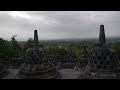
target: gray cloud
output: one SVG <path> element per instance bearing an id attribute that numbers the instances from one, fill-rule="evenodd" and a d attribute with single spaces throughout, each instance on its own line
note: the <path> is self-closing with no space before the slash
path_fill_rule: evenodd
<path id="1" fill-rule="evenodd" d="M 119 31 L 120 25 L 120 12 L 118 11 L 11 11 L 1 11 L 0 14 L 0 37 L 10 40 L 12 36 L 13 35 L 15 34 L 19 35 L 15 38 L 18 40 L 27 40 L 27 39 L 32 37 L 33 39 L 33 32 L 36 28 L 38 30 L 39 34 L 39 39 L 52 39 L 69 38 L 87 38 L 98 37 L 99 33 L 99 27 L 102 23 L 103 24 L 105 25 L 106 35 L 107 37 L 118 36 L 119 36 L 120 30 Z"/>

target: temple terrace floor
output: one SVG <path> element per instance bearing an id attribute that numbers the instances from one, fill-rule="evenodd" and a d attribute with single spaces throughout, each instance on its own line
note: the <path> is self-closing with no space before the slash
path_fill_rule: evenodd
<path id="1" fill-rule="evenodd" d="M 61 79 L 78 79 L 78 78 L 80 74 L 80 72 L 76 70 L 72 69 L 63 69 L 58 71 L 61 73 L 62 76 Z M 16 74 L 18 73 L 19 69 L 8 69 L 9 73 L 8 75 L 2 78 L 3 79 L 15 79 Z"/>

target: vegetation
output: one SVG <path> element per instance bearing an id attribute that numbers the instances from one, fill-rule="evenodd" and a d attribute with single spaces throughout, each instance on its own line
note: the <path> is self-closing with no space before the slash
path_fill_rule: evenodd
<path id="1" fill-rule="evenodd" d="M 50 48 L 49 52 L 50 50 L 50 54 L 57 55 L 58 55 L 62 58 L 64 59 L 67 56 L 74 56 L 76 58 L 80 59 L 81 55 L 84 51 L 84 48 L 85 46 L 88 52 L 95 46 L 93 45 L 97 42 L 94 40 L 85 41 L 81 40 L 52 40 L 50 41 L 40 41 L 40 43 L 43 43 L 41 44 L 48 46 Z M 5 39 L 0 38 L 0 57 L 5 57 L 10 58 L 15 57 L 16 52 L 15 47 L 16 46 L 9 41 L 3 40 Z M 33 43 L 33 39 L 31 38 L 29 38 L 27 42 L 18 42 L 19 45 L 18 45 L 22 52 L 22 54 L 23 56 L 27 48 L 31 47 L 31 46 Z M 120 42 L 118 41 L 114 41 L 116 42 L 111 42 L 110 45 L 111 48 L 115 50 L 115 52 L 119 53 L 120 55 Z"/>
<path id="2" fill-rule="evenodd" d="M 24 47 L 21 47 L 23 52 L 23 54 L 24 54 L 26 50 L 30 47 L 31 47 L 31 46 L 33 43 L 33 39 L 31 38 L 29 38 L 27 42 L 22 46 Z"/>
<path id="3" fill-rule="evenodd" d="M 114 43 L 110 43 L 110 47 L 115 50 L 116 53 L 120 54 L 120 42 L 112 42 Z"/>
<path id="4" fill-rule="evenodd" d="M 10 41 L 7 41 L 1 38 L 0 39 L 0 57 L 3 58 L 10 58 L 15 56 L 15 49 L 11 43 Z"/>

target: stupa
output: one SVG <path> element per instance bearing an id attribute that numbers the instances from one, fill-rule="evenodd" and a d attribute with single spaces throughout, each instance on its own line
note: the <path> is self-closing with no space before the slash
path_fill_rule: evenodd
<path id="1" fill-rule="evenodd" d="M 35 30 L 34 33 L 34 45 L 30 48 L 27 49 L 25 53 L 25 61 L 22 65 L 19 71 L 19 72 L 16 77 L 18 79 L 57 79 L 61 78 L 61 75 L 53 64 L 50 62 L 49 61 L 47 57 L 48 53 L 49 52 L 47 48 L 42 45 L 39 45 L 37 30 Z"/>
<path id="2" fill-rule="evenodd" d="M 95 46 L 92 50 L 90 54 L 90 59 L 87 66 L 80 72 L 82 72 L 80 76 L 80 79 L 113 79 L 120 78 L 120 67 L 119 60 L 116 56 L 116 54 L 112 51 L 114 50 L 110 49 L 106 43 L 105 31 L 104 30 L 104 25 L 100 25 L 99 43 L 95 45 Z"/>

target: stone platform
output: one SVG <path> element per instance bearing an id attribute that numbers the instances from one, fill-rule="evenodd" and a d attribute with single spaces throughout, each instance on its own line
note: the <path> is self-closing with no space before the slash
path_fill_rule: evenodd
<path id="1" fill-rule="evenodd" d="M 80 72 L 76 70 L 72 69 L 61 69 L 63 70 L 58 70 L 61 74 L 62 75 L 61 79 L 78 79 L 80 74 Z M 16 74 L 18 73 L 19 69 L 8 69 L 9 73 L 8 75 L 2 78 L 3 79 L 15 79 Z"/>

